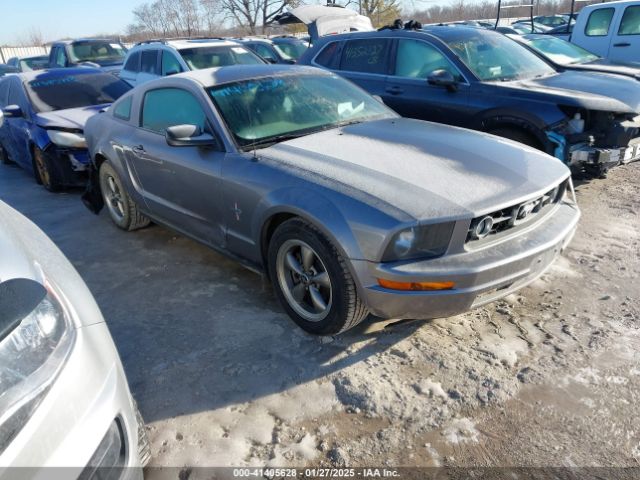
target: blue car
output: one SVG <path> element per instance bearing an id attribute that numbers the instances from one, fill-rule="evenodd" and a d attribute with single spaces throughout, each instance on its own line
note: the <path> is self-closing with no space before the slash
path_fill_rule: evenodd
<path id="1" fill-rule="evenodd" d="M 64 187 L 81 185 L 85 183 L 87 165 L 89 161 L 83 131 L 88 118 L 103 109 L 131 89 L 130 85 L 111 74 L 97 69 L 83 67 L 30 72 L 0 78 L 0 106 L 4 120 L 0 129 L 0 163 L 15 163 L 34 174 L 36 181 L 52 192 Z"/>

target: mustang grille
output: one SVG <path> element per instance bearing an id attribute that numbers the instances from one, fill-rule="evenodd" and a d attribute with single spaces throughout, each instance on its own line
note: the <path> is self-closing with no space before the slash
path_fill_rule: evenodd
<path id="1" fill-rule="evenodd" d="M 540 196 L 526 201 L 473 219 L 470 226 L 467 237 L 466 242 L 477 242 L 483 240 L 487 240 L 513 228 L 529 222 L 540 216 L 542 212 L 547 211 L 548 207 L 559 202 L 564 196 L 567 186 L 567 180 Z"/>

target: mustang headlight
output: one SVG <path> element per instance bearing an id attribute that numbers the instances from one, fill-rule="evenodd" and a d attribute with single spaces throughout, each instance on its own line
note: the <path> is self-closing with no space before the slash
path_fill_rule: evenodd
<path id="1" fill-rule="evenodd" d="M 45 396 L 61 369 L 71 350 L 76 335 L 68 314 L 51 289 L 47 289 L 35 281 L 24 279 L 14 279 L 0 283 L 0 454 L 24 426 Z"/>
<path id="2" fill-rule="evenodd" d="M 395 234 L 389 243 L 382 257 L 382 262 L 424 258 L 424 259 L 437 257 L 443 255 L 446 251 L 452 236 L 455 222 L 448 222 L 444 223 L 429 225 L 421 225 L 405 229 L 400 231 Z"/>
<path id="3" fill-rule="evenodd" d="M 47 133 L 51 142 L 57 145 L 62 147 L 77 148 L 87 148 L 85 137 L 80 133 L 69 132 L 65 131 L 53 130 L 48 130 Z"/>

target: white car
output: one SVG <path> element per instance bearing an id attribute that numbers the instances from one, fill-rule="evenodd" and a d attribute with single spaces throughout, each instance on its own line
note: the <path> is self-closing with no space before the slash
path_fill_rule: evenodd
<path id="1" fill-rule="evenodd" d="M 612 61 L 628 63 L 640 63 L 640 0 L 624 0 L 590 5 L 583 8 L 577 19 L 571 35 L 570 41 L 589 51 Z"/>
<path id="2" fill-rule="evenodd" d="M 183 40 L 154 40 L 138 43 L 129 51 L 119 75 L 122 79 L 135 86 L 160 77 L 171 75 L 188 71 L 239 64 L 261 64 L 266 63 L 258 55 L 236 42 L 222 39 L 187 39 Z"/>
<path id="3" fill-rule="evenodd" d="M 121 362 L 103 317 L 86 285 L 60 251 L 34 224 L 0 201 L 0 352 L 0 479 L 33 478 L 53 478 L 52 470 L 44 467 L 66 467 L 57 476 L 61 478 L 142 478 L 142 468 L 149 458 L 149 445 L 143 423 L 130 393 Z M 19 470 L 11 467 L 31 467 Z"/>

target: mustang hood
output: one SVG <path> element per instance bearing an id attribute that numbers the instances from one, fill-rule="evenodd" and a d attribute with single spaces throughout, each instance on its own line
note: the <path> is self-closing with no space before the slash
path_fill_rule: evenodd
<path id="1" fill-rule="evenodd" d="M 109 105 L 99 105 L 93 106 L 69 109 L 38 113 L 37 116 L 37 124 L 44 128 L 59 128 L 84 130 L 86 122 L 89 118 Z"/>
<path id="2" fill-rule="evenodd" d="M 499 137 L 454 127 L 402 118 L 393 118 L 364 123 L 326 131 L 274 145 L 261 151 L 263 157 L 285 164 L 287 169 L 300 170 L 300 174 L 320 183 L 326 182 L 334 188 L 337 183 L 347 194 L 354 189 L 372 202 L 383 202 L 402 211 L 416 219 L 428 219 L 463 218 L 483 214 L 518 203 L 539 194 L 545 193 L 569 176 L 569 170 L 561 161 L 536 150 Z"/>
<path id="3" fill-rule="evenodd" d="M 550 101 L 549 96 L 553 96 L 559 104 L 581 107 L 592 110 L 607 111 L 617 113 L 635 113 L 640 112 L 640 89 L 636 80 L 619 76 L 595 72 L 568 71 L 535 79 L 516 81 L 503 84 L 507 88 L 523 90 L 522 94 L 535 98 L 539 92 L 545 95 L 545 100 Z"/>

